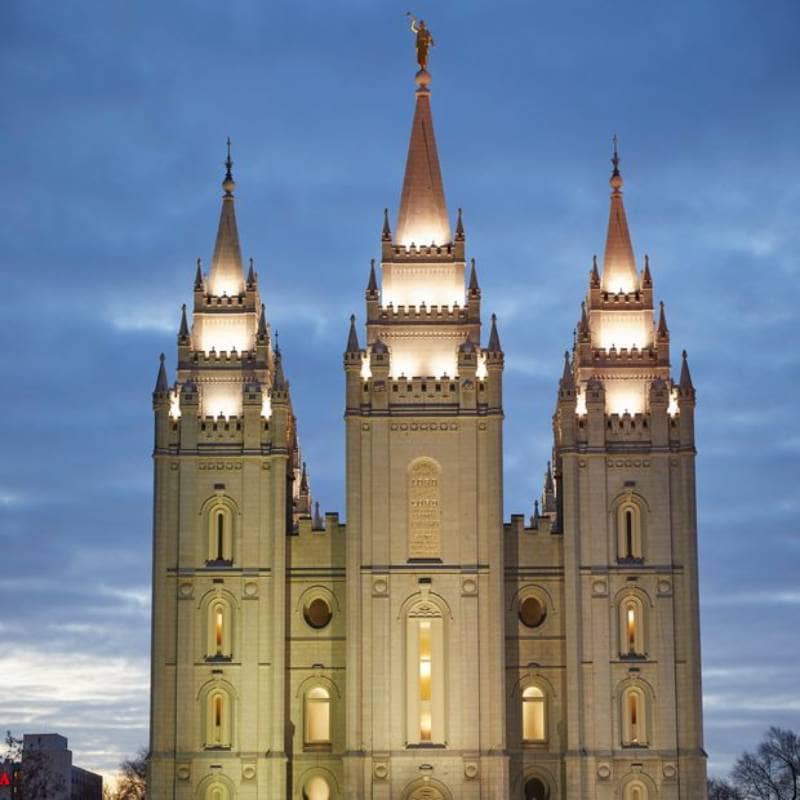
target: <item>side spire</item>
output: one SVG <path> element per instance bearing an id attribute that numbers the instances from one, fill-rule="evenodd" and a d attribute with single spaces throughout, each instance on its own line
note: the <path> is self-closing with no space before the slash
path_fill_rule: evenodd
<path id="1" fill-rule="evenodd" d="M 367 293 L 370 294 L 377 293 L 378 290 L 375 269 L 375 261 L 373 258 L 371 261 L 370 270 L 367 288 Z"/>
<path id="2" fill-rule="evenodd" d="M 396 241 L 406 247 L 413 242 L 418 246 L 429 246 L 432 242 L 441 246 L 452 241 L 451 233 L 430 107 L 430 75 L 422 69 L 417 76 L 416 106 L 413 120 L 397 222 Z"/>
<path id="3" fill-rule="evenodd" d="M 217 296 L 226 295 L 235 296 L 244 291 L 244 275 L 239 238 L 235 215 L 233 192 L 236 186 L 232 173 L 233 162 L 230 151 L 230 138 L 227 142 L 226 174 L 222 184 L 224 193 L 217 235 L 208 282 L 210 294 Z"/>
<path id="4" fill-rule="evenodd" d="M 469 284 L 469 289 L 471 292 L 480 290 L 477 276 L 476 263 L 474 257 L 471 261 L 471 266 Z"/>
<path id="5" fill-rule="evenodd" d="M 389 219 L 389 215 L 388 208 L 384 208 L 384 216 L 382 232 L 382 240 L 390 242 L 392 238 L 391 229 Z"/>
<path id="6" fill-rule="evenodd" d="M 497 352 L 501 351 L 501 347 L 496 322 L 496 314 L 492 314 L 491 319 L 491 328 L 488 346 L 488 350 L 491 352 Z"/>
<path id="7" fill-rule="evenodd" d="M 185 339 L 189 337 L 189 332 L 186 309 L 186 304 L 183 304 L 181 311 L 181 319 L 179 331 L 179 339 Z"/>
<path id="8" fill-rule="evenodd" d="M 660 304 L 659 319 L 657 331 L 659 338 L 664 338 L 668 337 L 669 333 L 667 324 L 666 319 L 665 309 L 663 301 Z"/>
<path id="9" fill-rule="evenodd" d="M 199 257 L 196 264 L 196 272 L 194 284 L 194 290 L 202 290 L 204 285 L 204 281 L 202 271 L 201 259 Z"/>
<path id="10" fill-rule="evenodd" d="M 616 135 L 613 137 L 612 174 L 609 182 L 612 189 L 607 236 L 603 265 L 602 286 L 605 291 L 613 293 L 635 291 L 638 286 L 638 278 L 630 235 L 623 202 L 621 189 L 624 183 L 619 168 L 620 161 L 618 149 L 618 142 Z"/>
<path id="11" fill-rule="evenodd" d="M 683 350 L 682 355 L 682 363 L 679 381 L 679 388 L 683 394 L 690 394 L 694 392 L 694 389 L 688 364 L 687 350 Z"/>
<path id="12" fill-rule="evenodd" d="M 355 322 L 355 316 L 353 313 L 350 318 L 350 327 L 346 351 L 348 353 L 355 353 L 360 351 L 357 332 Z"/>
<path id="13" fill-rule="evenodd" d="M 165 364 L 165 357 L 164 353 L 160 353 L 160 364 L 154 391 L 155 394 L 166 394 L 169 390 L 167 374 Z"/>

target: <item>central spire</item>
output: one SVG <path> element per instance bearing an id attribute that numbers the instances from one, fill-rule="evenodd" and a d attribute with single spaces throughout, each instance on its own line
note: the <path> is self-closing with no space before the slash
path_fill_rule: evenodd
<path id="1" fill-rule="evenodd" d="M 236 186 L 232 173 L 233 163 L 231 157 L 230 138 L 227 139 L 226 173 L 222 185 L 224 192 L 219 224 L 208 283 L 210 294 L 216 296 L 235 296 L 244 292 L 245 286 L 241 252 L 235 214 L 233 192 Z"/>
<path id="2" fill-rule="evenodd" d="M 613 139 L 612 174 L 609 182 L 612 189 L 607 237 L 603 265 L 602 285 L 604 290 L 611 293 L 627 293 L 635 291 L 638 287 L 638 276 L 621 191 L 623 181 L 619 168 L 618 140 L 615 134 Z"/>
<path id="3" fill-rule="evenodd" d="M 419 246 L 427 246 L 433 243 L 440 246 L 452 242 L 451 233 L 430 107 L 430 75 L 424 68 L 417 73 L 416 105 L 409 146 L 396 233 L 396 243 L 408 247 L 412 242 Z"/>

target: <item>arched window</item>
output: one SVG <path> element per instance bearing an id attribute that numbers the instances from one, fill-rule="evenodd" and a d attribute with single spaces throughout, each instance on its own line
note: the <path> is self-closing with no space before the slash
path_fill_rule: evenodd
<path id="1" fill-rule="evenodd" d="M 625 788 L 624 795 L 624 800 L 648 800 L 648 792 L 645 784 L 638 780 L 635 780 L 628 783 Z"/>
<path id="2" fill-rule="evenodd" d="M 524 790 L 525 794 L 524 795 L 525 800 L 549 800 L 550 794 L 547 786 L 539 777 L 533 777 L 526 781 Z"/>
<path id="3" fill-rule="evenodd" d="M 331 726 L 330 693 L 324 687 L 313 687 L 306 693 L 304 704 L 304 745 L 308 748 L 321 748 L 330 746 L 331 740 Z"/>
<path id="4" fill-rule="evenodd" d="M 205 743 L 207 748 L 229 748 L 231 744 L 231 720 L 232 712 L 230 700 L 227 692 L 220 688 L 215 688 L 207 694 L 206 731 Z"/>
<path id="5" fill-rule="evenodd" d="M 308 780 L 304 785 L 303 792 L 303 800 L 330 800 L 331 794 L 330 787 L 327 781 L 319 775 L 315 775 Z"/>
<path id="6" fill-rule="evenodd" d="M 209 512 L 208 519 L 209 526 L 208 537 L 209 541 L 207 563 L 218 566 L 228 566 L 232 564 L 233 517 L 230 509 L 225 505 L 214 505 Z"/>
<path id="7" fill-rule="evenodd" d="M 208 624 L 206 654 L 206 658 L 210 660 L 230 660 L 232 656 L 232 616 L 231 607 L 227 601 L 220 599 L 213 599 L 208 606 Z"/>
<path id="8" fill-rule="evenodd" d="M 206 800 L 228 800 L 229 798 L 228 788 L 219 783 L 213 783 L 206 789 L 205 796 Z"/>
<path id="9" fill-rule="evenodd" d="M 407 691 L 407 741 L 414 743 L 440 743 L 445 741 L 444 714 L 445 673 L 444 664 L 444 622 L 438 609 L 430 603 L 420 603 L 410 611 L 407 618 L 406 639 L 407 663 L 406 685 Z"/>
<path id="10" fill-rule="evenodd" d="M 619 506 L 617 514 L 618 549 L 618 557 L 620 561 L 642 560 L 643 556 L 642 545 L 642 523 L 640 506 L 632 500 L 627 500 Z"/>
<path id="11" fill-rule="evenodd" d="M 625 656 L 642 656 L 646 653 L 644 633 L 644 606 L 638 597 L 632 595 L 623 599 L 620 605 L 620 655 Z"/>
<path id="12" fill-rule="evenodd" d="M 639 687 L 630 687 L 625 690 L 622 697 L 622 744 L 626 746 L 635 746 L 642 747 L 647 746 L 647 715 L 646 698 L 644 693 Z"/>
<path id="13" fill-rule="evenodd" d="M 522 692 L 522 737 L 524 743 L 540 743 L 546 741 L 546 699 L 542 690 L 537 686 L 529 686 Z"/>

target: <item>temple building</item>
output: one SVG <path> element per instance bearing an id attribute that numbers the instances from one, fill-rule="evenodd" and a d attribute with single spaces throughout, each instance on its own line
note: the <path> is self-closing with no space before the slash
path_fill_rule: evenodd
<path id="1" fill-rule="evenodd" d="M 353 316 L 343 339 L 346 515 L 318 512 L 300 451 L 287 367 L 273 336 L 254 263 L 243 264 L 237 228 L 230 150 L 216 242 L 209 270 L 197 265 L 191 314 L 184 305 L 179 326 L 177 370 L 170 379 L 163 354 L 155 388 L 155 476 L 150 797 L 154 800 L 362 799 L 695 800 L 705 797 L 698 598 L 694 423 L 695 393 L 684 351 L 674 378 L 665 305 L 656 306 L 650 264 L 637 265 L 623 205 L 623 179 L 615 143 L 605 255 L 591 267 L 573 344 L 554 394 L 552 458 L 532 514 L 503 520 L 503 375 L 505 360 L 497 318 L 484 316 L 477 264 L 468 259 L 463 215 L 448 212 L 433 126 L 430 73 L 417 72 L 412 128 L 395 226 L 387 210 L 380 238 L 380 261 L 368 267 L 363 327 Z"/>

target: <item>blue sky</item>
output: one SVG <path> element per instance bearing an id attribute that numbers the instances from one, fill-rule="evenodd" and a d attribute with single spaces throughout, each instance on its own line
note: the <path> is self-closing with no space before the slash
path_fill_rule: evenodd
<path id="1" fill-rule="evenodd" d="M 218 211 L 225 137 L 233 138 L 239 226 L 244 254 L 255 258 L 272 324 L 279 332 L 314 493 L 326 510 L 343 509 L 342 353 L 351 311 L 362 317 L 369 258 L 378 256 L 382 207 L 396 211 L 413 105 L 413 45 L 401 5 L 373 0 L 272 2 L 62 3 L 28 0 L 0 4 L 0 172 L 6 180 L 0 200 L 0 268 L 4 283 L 2 368 L 4 427 L 0 459 L 0 636 L 0 729 L 57 730 L 69 736 L 79 764 L 108 770 L 147 739 L 152 426 L 150 396 L 161 350 L 173 367 L 180 303 L 190 301 L 195 258 L 210 259 Z M 800 295 L 800 4 L 794 1 L 520 2 L 424 3 L 412 10 L 427 19 L 438 43 L 431 60 L 434 117 L 450 213 L 463 206 L 469 253 L 477 259 L 486 312 L 497 312 L 506 359 L 506 512 L 529 512 L 551 444 L 550 422 L 562 352 L 570 344 L 593 253 L 603 253 L 611 134 L 620 136 L 627 211 L 638 260 L 649 252 L 657 297 L 666 303 L 674 356 L 687 348 L 698 393 L 698 474 L 706 737 L 712 771 L 721 771 L 771 723 L 800 728 L 800 580 L 800 436 L 796 422 L 800 350 L 796 341 Z"/>

